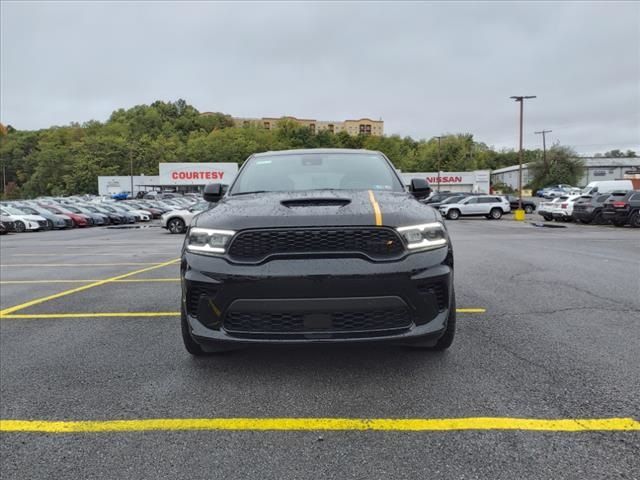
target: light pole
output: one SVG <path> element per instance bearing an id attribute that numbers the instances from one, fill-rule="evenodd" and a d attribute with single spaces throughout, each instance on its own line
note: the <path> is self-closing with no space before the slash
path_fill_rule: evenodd
<path id="1" fill-rule="evenodd" d="M 438 154 L 437 156 L 438 162 L 437 183 L 437 188 L 438 194 L 440 191 L 440 181 L 441 161 L 441 142 L 442 136 L 435 136 L 435 137 L 438 141 L 438 151 L 437 149 Z"/>
<path id="2" fill-rule="evenodd" d="M 550 133 L 553 131 L 551 130 L 544 130 L 540 131 L 534 132 L 536 134 L 540 134 L 542 135 L 543 143 L 543 161 L 545 168 L 545 176 L 546 174 L 548 169 L 546 155 L 546 133 Z"/>
<path id="3" fill-rule="evenodd" d="M 519 124 L 519 185 L 519 198 L 518 209 L 520 212 L 515 215 L 515 219 L 524 219 L 523 217 L 519 218 L 522 214 L 522 177 L 523 155 L 523 107 L 525 99 L 532 99 L 537 97 L 535 96 L 511 96 L 510 98 L 521 104 L 519 109 L 520 113 Z"/>

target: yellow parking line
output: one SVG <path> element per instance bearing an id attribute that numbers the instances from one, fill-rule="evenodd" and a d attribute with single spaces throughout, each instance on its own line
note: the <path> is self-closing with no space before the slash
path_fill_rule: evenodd
<path id="1" fill-rule="evenodd" d="M 12 280 L 0 281 L 0 285 L 23 284 L 44 284 L 67 283 L 88 283 L 101 281 L 97 279 L 86 279 L 82 280 L 78 279 L 58 279 L 56 280 Z M 157 282 L 179 282 L 181 278 L 150 278 L 144 279 L 131 279 L 115 280 L 109 283 L 134 283 Z"/>
<path id="2" fill-rule="evenodd" d="M 89 264 L 85 263 L 73 263 L 51 264 L 1 264 L 0 267 L 86 267 L 109 266 L 130 266 L 153 265 L 163 265 L 158 262 L 127 262 L 125 263 L 93 263 Z"/>
<path id="3" fill-rule="evenodd" d="M 85 285 L 71 289 L 52 295 L 35 299 L 15 306 L 0 310 L 0 318 L 4 317 L 5 315 L 10 314 L 22 309 L 48 301 L 79 292 L 108 283 L 119 280 L 142 273 L 167 266 L 179 261 L 179 259 L 174 259 L 169 261 L 131 272 L 112 277 Z"/>
<path id="4" fill-rule="evenodd" d="M 399 419 L 379 418 L 375 419 L 355 418 L 196 418 L 83 421 L 10 420 L 4 419 L 0 420 L 0 432 L 78 433 L 100 432 L 186 431 L 201 430 L 268 431 L 447 431 L 474 430 L 510 430 L 568 432 L 603 431 L 640 431 L 640 423 L 632 418 L 535 419 L 527 418 L 493 417 L 469 417 L 465 418 L 427 418 Z"/>
<path id="5" fill-rule="evenodd" d="M 485 313 L 487 309 L 481 308 L 457 308 L 456 311 L 458 313 Z"/>
<path id="6" fill-rule="evenodd" d="M 30 314 L 17 314 L 11 313 L 3 314 L 0 311 L 0 319 L 48 319 L 71 318 L 88 318 L 111 317 L 156 317 L 179 316 L 181 312 L 176 311 L 172 312 L 94 312 L 58 313 Z M 483 313 L 485 309 L 457 309 L 457 313 Z"/>

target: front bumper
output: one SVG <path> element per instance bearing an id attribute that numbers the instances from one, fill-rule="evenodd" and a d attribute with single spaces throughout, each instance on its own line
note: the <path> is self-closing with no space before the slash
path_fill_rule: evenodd
<path id="1" fill-rule="evenodd" d="M 273 260 L 261 265 L 233 265 L 223 258 L 184 253 L 181 266 L 182 286 L 182 307 L 194 338 L 199 343 L 303 343 L 392 341 L 400 344 L 440 338 L 446 327 L 453 288 L 453 270 L 452 251 L 443 249 L 412 254 L 399 261 L 375 263 L 361 258 L 314 258 Z"/>

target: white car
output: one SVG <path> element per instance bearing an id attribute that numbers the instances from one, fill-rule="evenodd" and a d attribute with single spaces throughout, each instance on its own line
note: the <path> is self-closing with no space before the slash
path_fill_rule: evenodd
<path id="1" fill-rule="evenodd" d="M 42 229 L 48 229 L 48 223 L 46 219 L 38 215 L 31 215 L 14 208 L 6 206 L 2 206 L 0 209 L 0 215 L 10 217 L 10 220 L 14 222 L 14 228 L 16 232 L 21 233 L 27 231 L 34 231 Z"/>
<path id="2" fill-rule="evenodd" d="M 161 218 L 162 227 L 166 229 L 173 234 L 179 234 L 184 233 L 195 215 L 209 208 L 209 202 L 198 202 L 188 209 L 174 210 L 164 213 Z"/>
<path id="3" fill-rule="evenodd" d="M 557 221 L 568 221 L 572 220 L 573 208 L 575 201 L 581 197 L 581 195 L 565 195 L 558 198 L 551 210 L 551 214 L 553 219 Z"/>
<path id="4" fill-rule="evenodd" d="M 551 201 L 543 202 L 539 203 L 537 210 L 538 214 L 542 216 L 545 220 L 550 221 L 553 219 L 553 211 L 559 201 L 561 197 L 556 197 Z"/>
<path id="5" fill-rule="evenodd" d="M 504 197 L 489 195 L 473 195 L 462 199 L 455 203 L 441 204 L 439 208 L 441 214 L 448 219 L 455 220 L 462 216 L 484 216 L 489 219 L 500 219 L 504 213 L 510 212 L 511 210 L 509 201 Z"/>
<path id="6" fill-rule="evenodd" d="M 123 203 L 116 203 L 112 206 L 122 209 L 135 216 L 137 220 L 145 222 L 151 221 L 152 217 L 151 212 L 144 210 L 135 209 L 130 206 Z"/>

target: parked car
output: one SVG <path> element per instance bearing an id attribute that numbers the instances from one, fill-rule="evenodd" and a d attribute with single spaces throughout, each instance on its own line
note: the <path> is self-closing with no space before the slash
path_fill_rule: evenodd
<path id="1" fill-rule="evenodd" d="M 489 219 L 500 219 L 504 213 L 510 212 L 511 208 L 509 203 L 504 197 L 489 195 L 480 195 L 476 196 L 470 196 L 463 198 L 456 203 L 446 204 L 442 204 L 439 208 L 441 214 L 448 219 L 455 220 L 462 216 L 484 216 Z"/>
<path id="2" fill-rule="evenodd" d="M 19 233 L 27 231 L 48 230 L 48 223 L 46 219 L 38 215 L 31 215 L 13 207 L 3 205 L 0 209 L 0 216 L 9 217 L 8 220 L 14 222 L 14 230 Z"/>
<path id="3" fill-rule="evenodd" d="M 437 203 L 441 202 L 455 194 L 455 193 L 448 190 L 445 191 L 435 192 L 425 199 L 419 199 L 420 202 L 426 204 Z"/>
<path id="4" fill-rule="evenodd" d="M 173 234 L 179 234 L 184 233 L 195 215 L 209 208 L 209 202 L 199 202 L 188 209 L 171 211 L 166 213 L 162 216 L 162 227 L 166 229 Z"/>
<path id="5" fill-rule="evenodd" d="M 49 204 L 44 204 L 44 203 L 39 206 L 56 214 L 61 214 L 66 215 L 71 218 L 72 222 L 72 227 L 86 227 L 91 225 L 91 219 L 85 215 L 75 213 L 70 211 L 59 205 Z"/>
<path id="6" fill-rule="evenodd" d="M 120 216 L 119 223 L 124 224 L 132 224 L 136 223 L 136 216 L 124 209 L 120 209 L 117 205 L 113 204 L 99 204 L 98 209 Z"/>
<path id="7" fill-rule="evenodd" d="M 411 191 L 406 190 L 395 168 L 382 153 L 364 150 L 314 149 L 255 154 L 245 161 L 228 193 L 223 198 L 221 184 L 205 186 L 204 199 L 219 204 L 194 218 L 185 240 L 181 262 L 181 321 L 183 342 L 188 352 L 199 356 L 252 343 L 276 344 L 394 342 L 432 350 L 445 350 L 453 343 L 455 331 L 454 257 L 447 230 L 437 212 L 415 199 L 431 191 L 425 179 L 413 179 Z"/>
<path id="8" fill-rule="evenodd" d="M 616 191 L 629 191 L 634 190 L 633 182 L 630 180 L 610 180 L 606 181 L 595 181 L 591 182 L 583 189 L 581 193 L 585 195 L 592 195 L 596 193 L 604 194 L 605 193 L 610 193 Z"/>
<path id="9" fill-rule="evenodd" d="M 536 208 L 536 203 L 530 200 L 522 199 L 522 207 L 526 214 L 530 214 L 534 212 Z M 503 195 L 509 201 L 511 210 L 515 210 L 519 208 L 519 197 L 512 195 Z"/>
<path id="10" fill-rule="evenodd" d="M 563 221 L 567 222 L 573 220 L 572 216 L 574 203 L 581 195 L 562 195 L 564 196 L 558 197 L 558 201 L 551 210 L 552 218 L 557 221 Z"/>
<path id="11" fill-rule="evenodd" d="M 150 213 L 152 219 L 156 219 L 161 217 L 164 212 L 149 205 L 140 201 L 131 202 L 133 201 L 128 201 L 125 203 L 133 208 L 140 210 L 143 210 Z"/>
<path id="12" fill-rule="evenodd" d="M 604 202 L 603 207 L 602 214 L 605 219 L 610 220 L 613 225 L 620 227 L 628 224 L 632 227 L 636 228 L 640 228 L 640 191 L 634 190 L 622 192 L 612 192 L 608 199 Z"/>
<path id="13" fill-rule="evenodd" d="M 63 216 L 54 214 L 40 207 L 35 207 L 30 205 L 20 204 L 12 204 L 12 206 L 27 214 L 40 216 L 46 219 L 48 224 L 47 229 L 59 229 L 70 228 L 70 224 L 68 225 L 66 220 Z"/>
<path id="14" fill-rule="evenodd" d="M 446 204 L 456 203 L 461 200 L 471 195 L 472 194 L 453 194 L 449 193 L 450 196 L 447 197 L 441 201 L 434 202 L 432 203 L 428 203 L 428 205 L 438 210 L 440 206 Z"/>
<path id="15" fill-rule="evenodd" d="M 575 202 L 573 208 L 573 216 L 576 221 L 587 224 L 599 224 L 608 223 L 602 215 L 603 204 L 611 194 L 607 193 L 605 194 L 581 195 Z"/>
<path id="16" fill-rule="evenodd" d="M 14 222 L 10 216 L 0 215 L 0 222 L 3 226 L 4 232 L 3 230 L 2 234 L 5 234 L 9 232 L 14 232 L 15 230 L 15 226 Z"/>
<path id="17" fill-rule="evenodd" d="M 151 220 L 151 213 L 147 211 L 143 210 L 139 210 L 132 207 L 123 202 L 120 202 L 113 206 L 115 207 L 125 211 L 135 216 L 136 221 L 147 222 Z"/>
<path id="18" fill-rule="evenodd" d="M 124 200 L 131 197 L 130 192 L 126 191 L 125 192 L 121 192 L 114 194 L 111 195 L 111 198 L 115 200 Z"/>
<path id="19" fill-rule="evenodd" d="M 560 201 L 560 197 L 559 197 L 547 202 L 541 202 L 538 206 L 537 210 L 538 214 L 542 216 L 547 222 L 553 220 L 553 211 L 556 205 Z"/>

